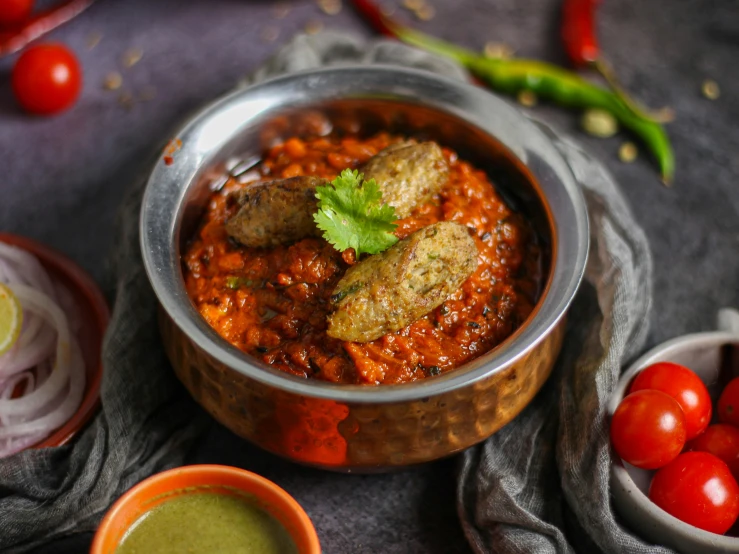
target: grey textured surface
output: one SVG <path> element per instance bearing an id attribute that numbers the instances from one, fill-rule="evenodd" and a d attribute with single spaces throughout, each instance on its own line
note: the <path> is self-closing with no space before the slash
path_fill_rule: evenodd
<path id="1" fill-rule="evenodd" d="M 17 113 L 3 75 L 0 91 L 0 228 L 43 240 L 77 260 L 101 281 L 104 277 L 103 260 L 112 243 L 113 215 L 125 188 L 147 160 L 150 147 L 187 112 L 226 89 L 265 58 L 277 46 L 259 39 L 263 25 L 279 27 L 282 42 L 311 19 L 322 19 L 327 26 L 369 33 L 348 8 L 335 18 L 324 17 L 311 1 L 296 2 L 285 20 L 274 19 L 272 4 L 223 0 L 179 2 L 173 0 L 116 2 L 103 0 L 82 17 L 53 35 L 77 49 L 85 67 L 87 86 L 76 109 L 55 119 L 33 119 Z M 663 190 L 657 183 L 652 165 L 643 159 L 626 167 L 614 157 L 621 138 L 602 140 L 580 138 L 590 151 L 605 161 L 619 179 L 638 220 L 645 228 L 655 256 L 655 295 L 648 346 L 681 333 L 711 328 L 718 307 L 739 304 L 739 193 L 737 189 L 739 138 L 739 76 L 734 69 L 739 50 L 739 3 L 731 0 L 704 2 L 694 0 L 605 3 L 600 11 L 604 47 L 630 89 L 652 105 L 669 104 L 677 110 L 678 120 L 669 127 L 679 163 L 675 189 Z M 257 470 L 286 487 L 311 512 L 327 552 L 467 552 L 456 518 L 450 475 L 454 462 L 443 462 L 398 475 L 363 477 L 331 476 L 286 464 L 256 451 L 216 426 L 194 455 L 192 460 L 227 463 Z M 562 61 L 556 30 L 558 0 L 436 1 L 437 17 L 423 28 L 475 48 L 490 40 L 503 40 L 517 49 L 519 55 Z M 119 57 L 130 46 L 142 47 L 145 56 L 135 68 L 124 71 L 124 89 L 141 92 L 148 85 L 157 90 L 156 98 L 127 110 L 101 85 L 106 73 L 120 67 Z M 576 128 L 576 117 L 551 108 L 537 108 L 535 112 L 568 132 Z M 717 78 L 724 94 L 712 103 L 699 96 L 700 82 L 707 77 Z M 44 552 L 80 552 L 90 537 L 81 536 L 50 547 Z M 84 48 L 88 34 L 101 31 L 103 41 L 91 52 Z M 0 75 L 6 74 L 10 62 L 0 62 Z"/>

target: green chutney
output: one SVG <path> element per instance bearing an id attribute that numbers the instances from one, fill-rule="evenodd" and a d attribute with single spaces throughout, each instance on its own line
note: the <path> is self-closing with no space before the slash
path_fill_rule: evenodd
<path id="1" fill-rule="evenodd" d="M 207 492 L 196 492 L 175 497 L 163 503 L 141 516 L 131 527 L 116 550 L 117 554 L 297 554 L 296 545 L 282 524 L 247 499 L 236 495 Z"/>

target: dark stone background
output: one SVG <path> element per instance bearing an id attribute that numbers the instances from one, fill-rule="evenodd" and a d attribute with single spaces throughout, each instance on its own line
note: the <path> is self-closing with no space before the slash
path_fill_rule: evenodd
<path id="1" fill-rule="evenodd" d="M 275 18 L 275 3 L 240 0 L 103 0 L 52 36 L 76 50 L 85 69 L 85 90 L 76 108 L 58 117 L 45 119 L 22 115 L 14 104 L 9 88 L 9 69 L 14 58 L 0 61 L 0 230 L 31 236 L 71 256 L 103 283 L 105 257 L 112 247 L 114 215 L 125 188 L 149 163 L 151 151 L 184 115 L 226 90 L 311 20 L 367 36 L 371 33 L 347 5 L 338 16 L 324 16 L 312 0 L 289 2 L 290 12 L 282 19 Z M 720 306 L 739 306 L 739 57 L 739 3 L 735 0 L 623 0 L 605 2 L 598 11 L 603 47 L 629 89 L 651 106 L 672 105 L 679 118 L 669 128 L 678 161 L 677 179 L 671 191 L 660 186 L 653 164 L 643 155 L 632 165 L 621 164 L 615 155 L 623 136 L 605 140 L 589 138 L 578 131 L 577 116 L 551 107 L 535 107 L 534 112 L 577 138 L 608 165 L 623 187 L 637 217 L 646 230 L 655 256 L 654 301 L 648 347 L 680 334 L 711 329 Z M 326 553 L 440 553 L 469 552 L 458 523 L 454 498 L 454 459 L 393 475 L 345 476 L 305 469 L 268 456 L 216 425 L 192 456 L 191 461 L 229 464 L 249 468 L 274 480 L 296 497 L 314 520 Z M 420 28 L 476 49 L 493 39 L 511 45 L 520 56 L 564 62 L 557 31 L 559 0 L 432 0 L 438 15 Z M 89 533 L 52 544 L 38 552 L 81 552 L 89 546 Z M 723 95 L 713 103 L 701 96 L 700 84 L 709 77 L 719 81 Z M 121 69 L 121 56 L 131 46 L 143 49 L 143 59 L 131 69 Z M 120 92 L 105 91 L 101 85 L 107 73 L 120 70 L 125 80 Z M 156 97 L 125 108 L 117 99 L 122 90 L 138 96 L 154 90 Z M 261 35 L 266 25 L 280 29 L 276 42 L 267 42 Z M 101 33 L 102 41 L 91 51 L 86 46 L 91 33 Z"/>

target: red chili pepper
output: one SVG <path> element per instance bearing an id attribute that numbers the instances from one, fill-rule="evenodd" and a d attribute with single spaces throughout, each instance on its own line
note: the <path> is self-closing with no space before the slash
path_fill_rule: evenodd
<path id="1" fill-rule="evenodd" d="M 562 8 L 562 37 L 567 55 L 574 64 L 579 67 L 596 63 L 601 55 L 595 32 L 595 10 L 600 0 L 564 0 Z"/>
<path id="2" fill-rule="evenodd" d="M 636 102 L 621 85 L 609 63 L 602 58 L 595 30 L 595 12 L 600 0 L 563 0 L 562 9 L 562 38 L 567 55 L 576 67 L 591 67 L 600 73 L 612 89 L 626 105 L 630 109 L 640 118 L 662 123 L 671 121 L 675 115 L 670 108 L 663 108 L 651 113 Z"/>
<path id="3" fill-rule="evenodd" d="M 37 39 L 70 20 L 90 6 L 96 0 L 62 0 L 57 4 L 32 16 L 29 20 L 15 28 L 0 32 L 0 57 L 19 51 L 29 43 Z"/>
<path id="4" fill-rule="evenodd" d="M 378 32 L 386 36 L 393 38 L 399 38 L 397 34 L 393 30 L 387 23 L 387 18 L 383 15 L 381 11 L 374 3 L 369 0 L 352 0 L 354 6 L 367 22 Z"/>

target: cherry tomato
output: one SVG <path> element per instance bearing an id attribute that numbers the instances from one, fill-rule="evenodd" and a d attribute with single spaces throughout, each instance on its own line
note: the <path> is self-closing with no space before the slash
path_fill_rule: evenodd
<path id="1" fill-rule="evenodd" d="M 630 388 L 630 392 L 647 389 L 658 390 L 671 396 L 679 403 L 685 415 L 687 440 L 694 438 L 704 431 L 710 422 L 712 413 L 712 402 L 706 386 L 696 374 L 686 367 L 677 364 L 666 362 L 661 362 L 649 366 L 639 373 L 634 380 Z"/>
<path id="2" fill-rule="evenodd" d="M 23 108 L 29 112 L 39 114 L 54 114 L 69 108 L 76 100 L 81 90 L 82 76 L 79 64 L 74 54 L 62 44 L 41 44 L 28 48 L 17 60 L 12 72 L 12 87 L 16 98 Z"/>
<path id="3" fill-rule="evenodd" d="M 727 424 L 715 424 L 709 426 L 703 433 L 688 443 L 685 447 L 689 450 L 707 452 L 714 455 L 726 463 L 735 479 L 739 480 L 739 429 Z"/>
<path id="4" fill-rule="evenodd" d="M 721 393 L 718 404 L 718 416 L 720 421 L 726 423 L 739 427 L 739 376 L 730 381 Z"/>
<path id="5" fill-rule="evenodd" d="M 649 498 L 658 506 L 675 517 L 698 528 L 715 533 L 722 534 L 729 530 L 739 515 L 739 486 L 731 474 L 727 465 L 715 456 L 704 452 L 687 452 L 682 454 L 669 464 L 657 471 L 650 485 Z"/>
<path id="6" fill-rule="evenodd" d="M 675 459 L 683 448 L 686 440 L 685 417 L 677 401 L 665 393 L 654 390 L 643 390 L 631 394 L 624 398 L 613 415 L 610 429 L 612 443 L 618 455 L 625 461 L 637 467 L 645 469 L 655 469 L 663 466 Z"/>
<path id="7" fill-rule="evenodd" d="M 31 14 L 33 6 L 33 0 L 0 0 L 0 27 L 12 27 L 21 24 L 29 18 Z"/>

